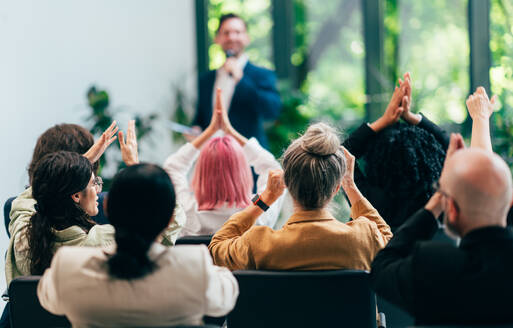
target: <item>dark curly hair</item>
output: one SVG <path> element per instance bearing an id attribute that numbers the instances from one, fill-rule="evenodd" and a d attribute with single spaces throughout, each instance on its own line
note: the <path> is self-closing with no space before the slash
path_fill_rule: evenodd
<path id="1" fill-rule="evenodd" d="M 412 214 L 426 204 L 433 193 L 432 184 L 440 177 L 445 157 L 445 150 L 443 145 L 429 132 L 419 127 L 406 124 L 398 123 L 383 130 L 370 142 L 364 155 L 366 182 L 362 191 L 382 216 L 392 228 L 397 228 Z"/>
<path id="2" fill-rule="evenodd" d="M 41 275 L 50 266 L 54 251 L 55 238 L 53 230 L 62 230 L 74 225 L 81 227 L 87 233 L 95 224 L 79 205 L 73 201 L 71 195 L 81 191 L 87 187 L 93 171 L 90 162 L 84 157 L 74 152 L 60 151 L 48 154 L 41 159 L 34 172 L 32 184 L 32 194 L 36 202 L 36 213 L 31 217 L 27 233 L 29 249 L 28 253 L 31 275 Z"/>
<path id="3" fill-rule="evenodd" d="M 53 152 L 62 151 L 67 151 L 76 152 L 80 154 L 86 153 L 89 148 L 93 146 L 94 142 L 94 137 L 87 129 L 75 124 L 58 124 L 45 131 L 38 139 L 35 146 L 31 161 L 28 167 L 29 183 L 32 184 L 34 172 L 39 161 L 46 155 Z M 93 165 L 93 169 L 96 173 L 98 167 L 98 162 Z"/>

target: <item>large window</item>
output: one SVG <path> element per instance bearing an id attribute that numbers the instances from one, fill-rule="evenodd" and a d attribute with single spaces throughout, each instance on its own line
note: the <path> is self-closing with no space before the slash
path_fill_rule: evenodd
<path id="1" fill-rule="evenodd" d="M 362 32 L 362 17 L 360 0 L 325 0 L 320 6 L 319 1 L 311 0 L 296 0 L 296 21 L 295 32 L 299 37 L 291 61 L 297 67 L 298 77 L 302 91 L 309 95 L 308 105 L 315 114 L 316 119 L 328 120 L 342 127 L 354 125 L 364 117 L 365 92 L 364 87 L 364 48 Z"/>
<path id="2" fill-rule="evenodd" d="M 497 95 L 499 99 L 498 111 L 494 115 L 495 128 L 494 131 L 494 150 L 501 154 L 512 167 L 513 165 L 513 0 L 491 0 L 490 22 L 490 48 L 492 56 L 492 66 L 490 70 L 490 76 L 492 93 Z"/>
<path id="3" fill-rule="evenodd" d="M 439 123 L 448 121 L 457 123 L 461 123 L 468 117 L 464 102 L 469 90 L 469 45 L 467 21 L 467 0 L 435 1 L 400 0 L 397 7 L 399 24 L 397 73 L 408 71 L 412 72 L 414 109 L 427 114 L 429 118 Z"/>

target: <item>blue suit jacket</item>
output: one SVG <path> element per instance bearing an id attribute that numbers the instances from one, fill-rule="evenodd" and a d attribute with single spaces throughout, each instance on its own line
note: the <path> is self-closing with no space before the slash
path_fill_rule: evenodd
<path id="1" fill-rule="evenodd" d="M 266 148 L 268 147 L 267 139 L 263 127 L 263 121 L 275 119 L 279 116 L 281 108 L 281 100 L 276 88 L 276 77 L 274 72 L 254 65 L 248 62 L 244 69 L 244 75 L 235 88 L 232 100 L 229 109 L 229 118 L 232 125 L 236 130 L 247 138 L 256 137 L 262 146 Z M 199 93 L 197 111 L 192 125 L 197 125 L 204 129 L 209 125 L 212 114 L 212 105 L 213 91 L 216 75 L 216 70 L 208 72 L 201 76 L 199 83 Z"/>

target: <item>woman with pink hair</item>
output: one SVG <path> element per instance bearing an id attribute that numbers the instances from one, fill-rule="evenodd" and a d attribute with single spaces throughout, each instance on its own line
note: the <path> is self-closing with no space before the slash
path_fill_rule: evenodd
<path id="1" fill-rule="evenodd" d="M 268 171 L 282 168 L 274 156 L 262 147 L 255 138 L 247 139 L 236 131 L 229 121 L 227 112 L 221 102 L 221 92 L 219 88 L 216 92 L 216 100 L 210 125 L 197 138 L 181 147 L 178 151 L 167 158 L 163 166 L 173 181 L 179 202 L 183 205 L 187 219 L 186 224 L 182 231 L 182 235 L 210 235 L 215 233 L 231 215 L 248 206 L 252 200 L 257 201 L 259 195 L 266 187 Z M 258 225 L 264 225 L 272 228 L 276 222 L 282 206 L 283 196 L 279 201 L 273 204 L 257 222 Z M 257 195 L 253 195 L 253 178 L 250 165 L 259 176 L 257 182 Z M 188 183 L 187 176 L 196 161 L 191 185 Z M 212 138 L 220 129 L 224 132 L 224 136 Z"/>

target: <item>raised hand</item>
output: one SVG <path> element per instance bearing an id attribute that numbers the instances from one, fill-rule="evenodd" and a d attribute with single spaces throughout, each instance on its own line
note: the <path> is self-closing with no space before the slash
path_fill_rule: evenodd
<path id="1" fill-rule="evenodd" d="M 355 158 L 345 147 L 341 146 L 342 149 L 344 153 L 346 165 L 346 171 L 342 179 L 342 186 L 345 191 L 347 188 L 351 188 L 355 186 L 354 178 L 354 174 Z"/>
<path id="2" fill-rule="evenodd" d="M 354 181 L 354 176 L 355 158 L 344 146 L 340 146 L 344 153 L 346 165 L 346 171 L 342 179 L 341 185 L 348 198 L 351 205 L 356 204 L 359 200 L 363 198 L 363 195 L 361 194 Z"/>
<path id="3" fill-rule="evenodd" d="M 490 101 L 487 94 L 484 88 L 480 86 L 476 90 L 476 92 L 471 95 L 467 98 L 466 103 L 469 113 L 469 114 L 473 120 L 479 119 L 483 119 L 488 120 L 493 113 L 496 102 L 497 97 L 494 95 Z"/>
<path id="4" fill-rule="evenodd" d="M 286 188 L 283 177 L 283 170 L 279 169 L 275 170 L 270 170 L 268 174 L 268 178 L 266 188 L 261 196 L 262 201 L 269 206 L 281 196 Z"/>
<path id="5" fill-rule="evenodd" d="M 104 131 L 100 137 L 93 145 L 83 156 L 87 158 L 91 163 L 96 163 L 103 154 L 110 144 L 116 140 L 116 133 L 118 129 L 116 121 L 113 121 L 111 125 Z"/>
<path id="6" fill-rule="evenodd" d="M 397 122 L 401 116 L 404 110 L 401 106 L 402 101 L 405 95 L 406 85 L 403 85 L 399 87 L 395 87 L 392 97 L 385 111 L 381 117 L 377 120 L 369 125 L 376 133 L 391 125 Z"/>
<path id="7" fill-rule="evenodd" d="M 421 121 L 422 117 L 420 114 L 416 114 L 411 112 L 411 108 L 412 98 L 411 96 L 412 92 L 412 85 L 410 73 L 406 72 L 403 77 L 404 81 L 400 80 L 399 82 L 400 86 L 405 86 L 405 94 L 402 100 L 401 108 L 403 108 L 403 112 L 401 116 L 405 122 L 413 125 L 417 125 Z"/>
<path id="8" fill-rule="evenodd" d="M 135 165 L 139 163 L 138 156 L 138 147 L 136 134 L 135 129 L 135 120 L 130 120 L 128 123 L 128 127 L 126 135 L 126 140 L 123 133 L 124 132 L 119 131 L 118 135 L 122 158 L 122 159 L 127 166 Z"/>

